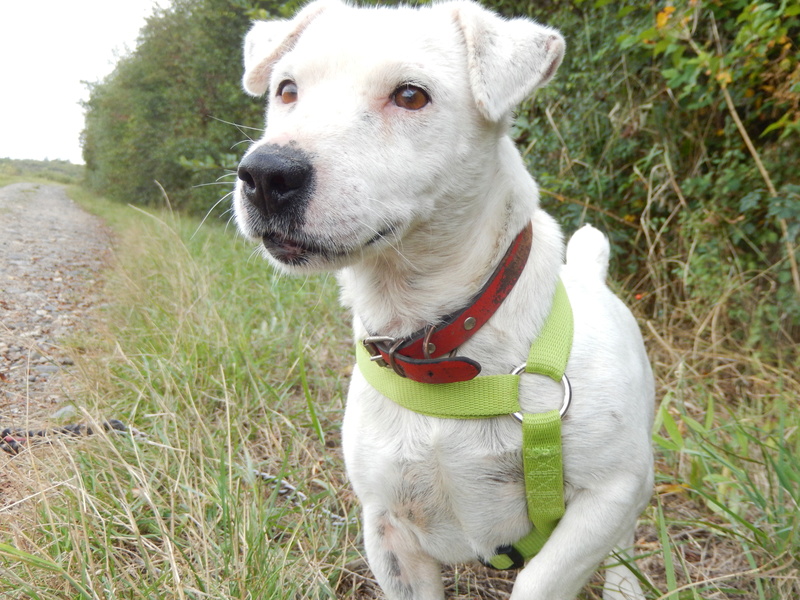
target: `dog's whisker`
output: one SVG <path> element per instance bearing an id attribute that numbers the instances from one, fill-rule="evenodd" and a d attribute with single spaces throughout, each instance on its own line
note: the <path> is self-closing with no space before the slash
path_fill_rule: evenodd
<path id="1" fill-rule="evenodd" d="M 232 191 L 226 194 L 214 203 L 211 208 L 207 211 L 190 238 L 191 240 L 195 237 L 212 213 L 216 208 L 218 206 L 233 195 Z"/>
<path id="2" fill-rule="evenodd" d="M 374 206 L 376 204 L 382 204 L 382 202 L 376 199 L 371 199 L 369 203 L 369 211 L 377 215 L 378 219 L 386 227 L 379 229 L 373 226 L 361 219 L 357 220 L 360 225 L 369 231 L 376 235 L 380 235 L 382 231 L 393 228 L 394 223 L 380 213 L 376 212 Z M 406 263 L 409 267 L 413 267 L 413 263 L 404 255 L 401 249 L 401 243 L 399 239 L 393 240 L 386 236 L 381 237 L 387 244 L 391 248 L 395 251 L 396 255 Z M 360 254 L 363 258 L 363 247 Z"/>
<path id="3" fill-rule="evenodd" d="M 248 264 L 252 264 L 252 263 L 256 258 L 256 256 L 259 260 L 263 260 L 264 256 L 263 255 L 263 247 L 259 246 L 254 246 L 252 249 L 250 254 L 248 258 Z"/>
<path id="4" fill-rule="evenodd" d="M 223 119 L 212 115 L 210 118 L 224 124 L 233 126 L 234 127 L 243 133 L 245 133 L 244 130 L 263 131 L 263 127 L 249 126 L 234 122 Z"/>

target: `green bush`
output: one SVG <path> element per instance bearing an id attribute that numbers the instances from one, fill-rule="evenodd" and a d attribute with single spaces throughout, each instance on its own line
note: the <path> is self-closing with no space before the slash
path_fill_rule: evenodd
<path id="1" fill-rule="evenodd" d="M 681 328 L 701 342 L 713 344 L 711 322 L 715 339 L 726 339 L 777 358 L 796 360 L 794 349 L 800 336 L 800 279 L 796 273 L 800 206 L 797 139 L 800 132 L 800 52 L 795 42 L 800 34 L 799 6 L 781 3 L 680 1 L 668 5 L 639 2 L 554 3 L 539 8 L 532 16 L 560 27 L 568 40 L 568 54 L 555 82 L 521 107 L 514 134 L 533 172 L 543 187 L 543 202 L 571 230 L 584 221 L 596 222 L 612 235 L 617 275 L 626 279 L 626 287 L 645 315 Z"/>
<path id="2" fill-rule="evenodd" d="M 235 168 L 243 143 L 247 143 L 254 129 L 262 125 L 263 101 L 248 98 L 241 90 L 241 40 L 249 25 L 254 3 L 240 0 L 174 0 L 168 8 L 159 9 L 141 31 L 136 50 L 119 61 L 114 71 L 103 81 L 92 85 L 83 137 L 83 148 L 89 186 L 117 201 L 141 205 L 159 205 L 165 201 L 161 187 L 168 195 L 173 208 L 196 214 L 204 214 L 230 190 L 231 173 Z M 258 2 L 259 6 L 273 6 L 274 2 Z"/>

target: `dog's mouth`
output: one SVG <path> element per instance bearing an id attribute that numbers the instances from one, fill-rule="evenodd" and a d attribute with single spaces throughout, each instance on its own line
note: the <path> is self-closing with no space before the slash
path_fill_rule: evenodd
<path id="1" fill-rule="evenodd" d="M 340 246 L 332 243 L 327 244 L 303 237 L 292 237 L 279 232 L 267 232 L 262 237 L 262 243 L 271 256 L 280 262 L 289 266 L 300 266 L 307 265 L 313 261 L 336 262 L 349 257 L 379 243 L 395 233 L 397 228 L 392 225 L 378 232 L 364 243 L 355 245 L 351 247 Z"/>
<path id="2" fill-rule="evenodd" d="M 326 250 L 321 246 L 308 243 L 280 234 L 267 233 L 262 237 L 262 241 L 265 248 L 274 258 L 283 263 L 290 265 L 299 265 L 307 263 L 311 257 L 323 254 Z"/>

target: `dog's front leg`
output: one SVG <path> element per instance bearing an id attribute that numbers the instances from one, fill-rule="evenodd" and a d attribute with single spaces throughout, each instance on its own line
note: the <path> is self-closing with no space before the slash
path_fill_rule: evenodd
<path id="1" fill-rule="evenodd" d="M 644 598 L 640 583 L 636 577 L 620 559 L 630 562 L 633 560 L 635 529 L 633 527 L 624 533 L 623 537 L 619 544 L 614 550 L 615 554 L 610 556 L 604 563 L 606 567 L 603 600 L 623 600 Z"/>
<path id="2" fill-rule="evenodd" d="M 364 533 L 367 556 L 371 568 L 388 600 L 443 600 L 444 591 L 441 573 L 441 565 L 423 551 L 415 534 L 391 515 L 389 511 L 382 508 L 365 506 L 364 511 Z"/>
<path id="3" fill-rule="evenodd" d="M 606 480 L 604 488 L 597 490 L 583 490 L 574 495 L 568 503 L 565 514 L 542 549 L 519 574 L 513 589 L 511 600 L 573 600 L 592 573 L 622 539 L 631 540 L 637 516 L 641 512 L 644 496 L 638 488 L 641 484 L 638 477 L 618 477 L 614 480 Z M 616 590 L 607 589 L 604 597 L 616 600 L 645 600 L 639 587 L 630 580 Z M 612 576 L 614 584 L 622 583 L 616 571 Z M 626 579 L 635 581 L 633 575 L 628 572 Z"/>

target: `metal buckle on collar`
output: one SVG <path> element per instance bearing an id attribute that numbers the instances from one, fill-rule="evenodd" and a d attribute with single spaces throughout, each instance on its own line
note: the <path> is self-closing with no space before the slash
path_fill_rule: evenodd
<path id="1" fill-rule="evenodd" d="M 559 415 L 562 419 L 570 407 L 572 396 L 572 391 L 571 384 L 565 372 L 561 377 L 561 382 L 564 392 L 562 405 L 559 411 Z M 510 372 L 513 375 L 518 375 L 525 374 L 526 363 L 524 363 Z M 522 412 L 515 412 L 510 414 L 521 424 L 523 420 L 523 416 Z M 536 373 L 527 373 L 530 374 L 538 374 Z"/>
<path id="2" fill-rule="evenodd" d="M 390 366 L 400 377 L 406 377 L 405 373 L 400 365 L 398 365 L 395 359 L 395 354 L 399 347 L 403 344 L 404 340 L 395 338 L 388 336 L 371 336 L 364 338 L 362 343 L 371 355 L 370 360 L 383 367 Z M 386 353 L 388 356 L 388 363 L 384 358 L 378 345 L 380 343 L 392 345 Z"/>
<path id="3" fill-rule="evenodd" d="M 377 345 L 379 343 L 387 343 L 392 344 L 396 342 L 396 338 L 385 336 L 369 336 L 361 340 L 364 346 L 370 354 L 370 360 L 379 364 L 379 366 L 386 366 L 386 363 L 383 359 L 380 351 Z"/>

